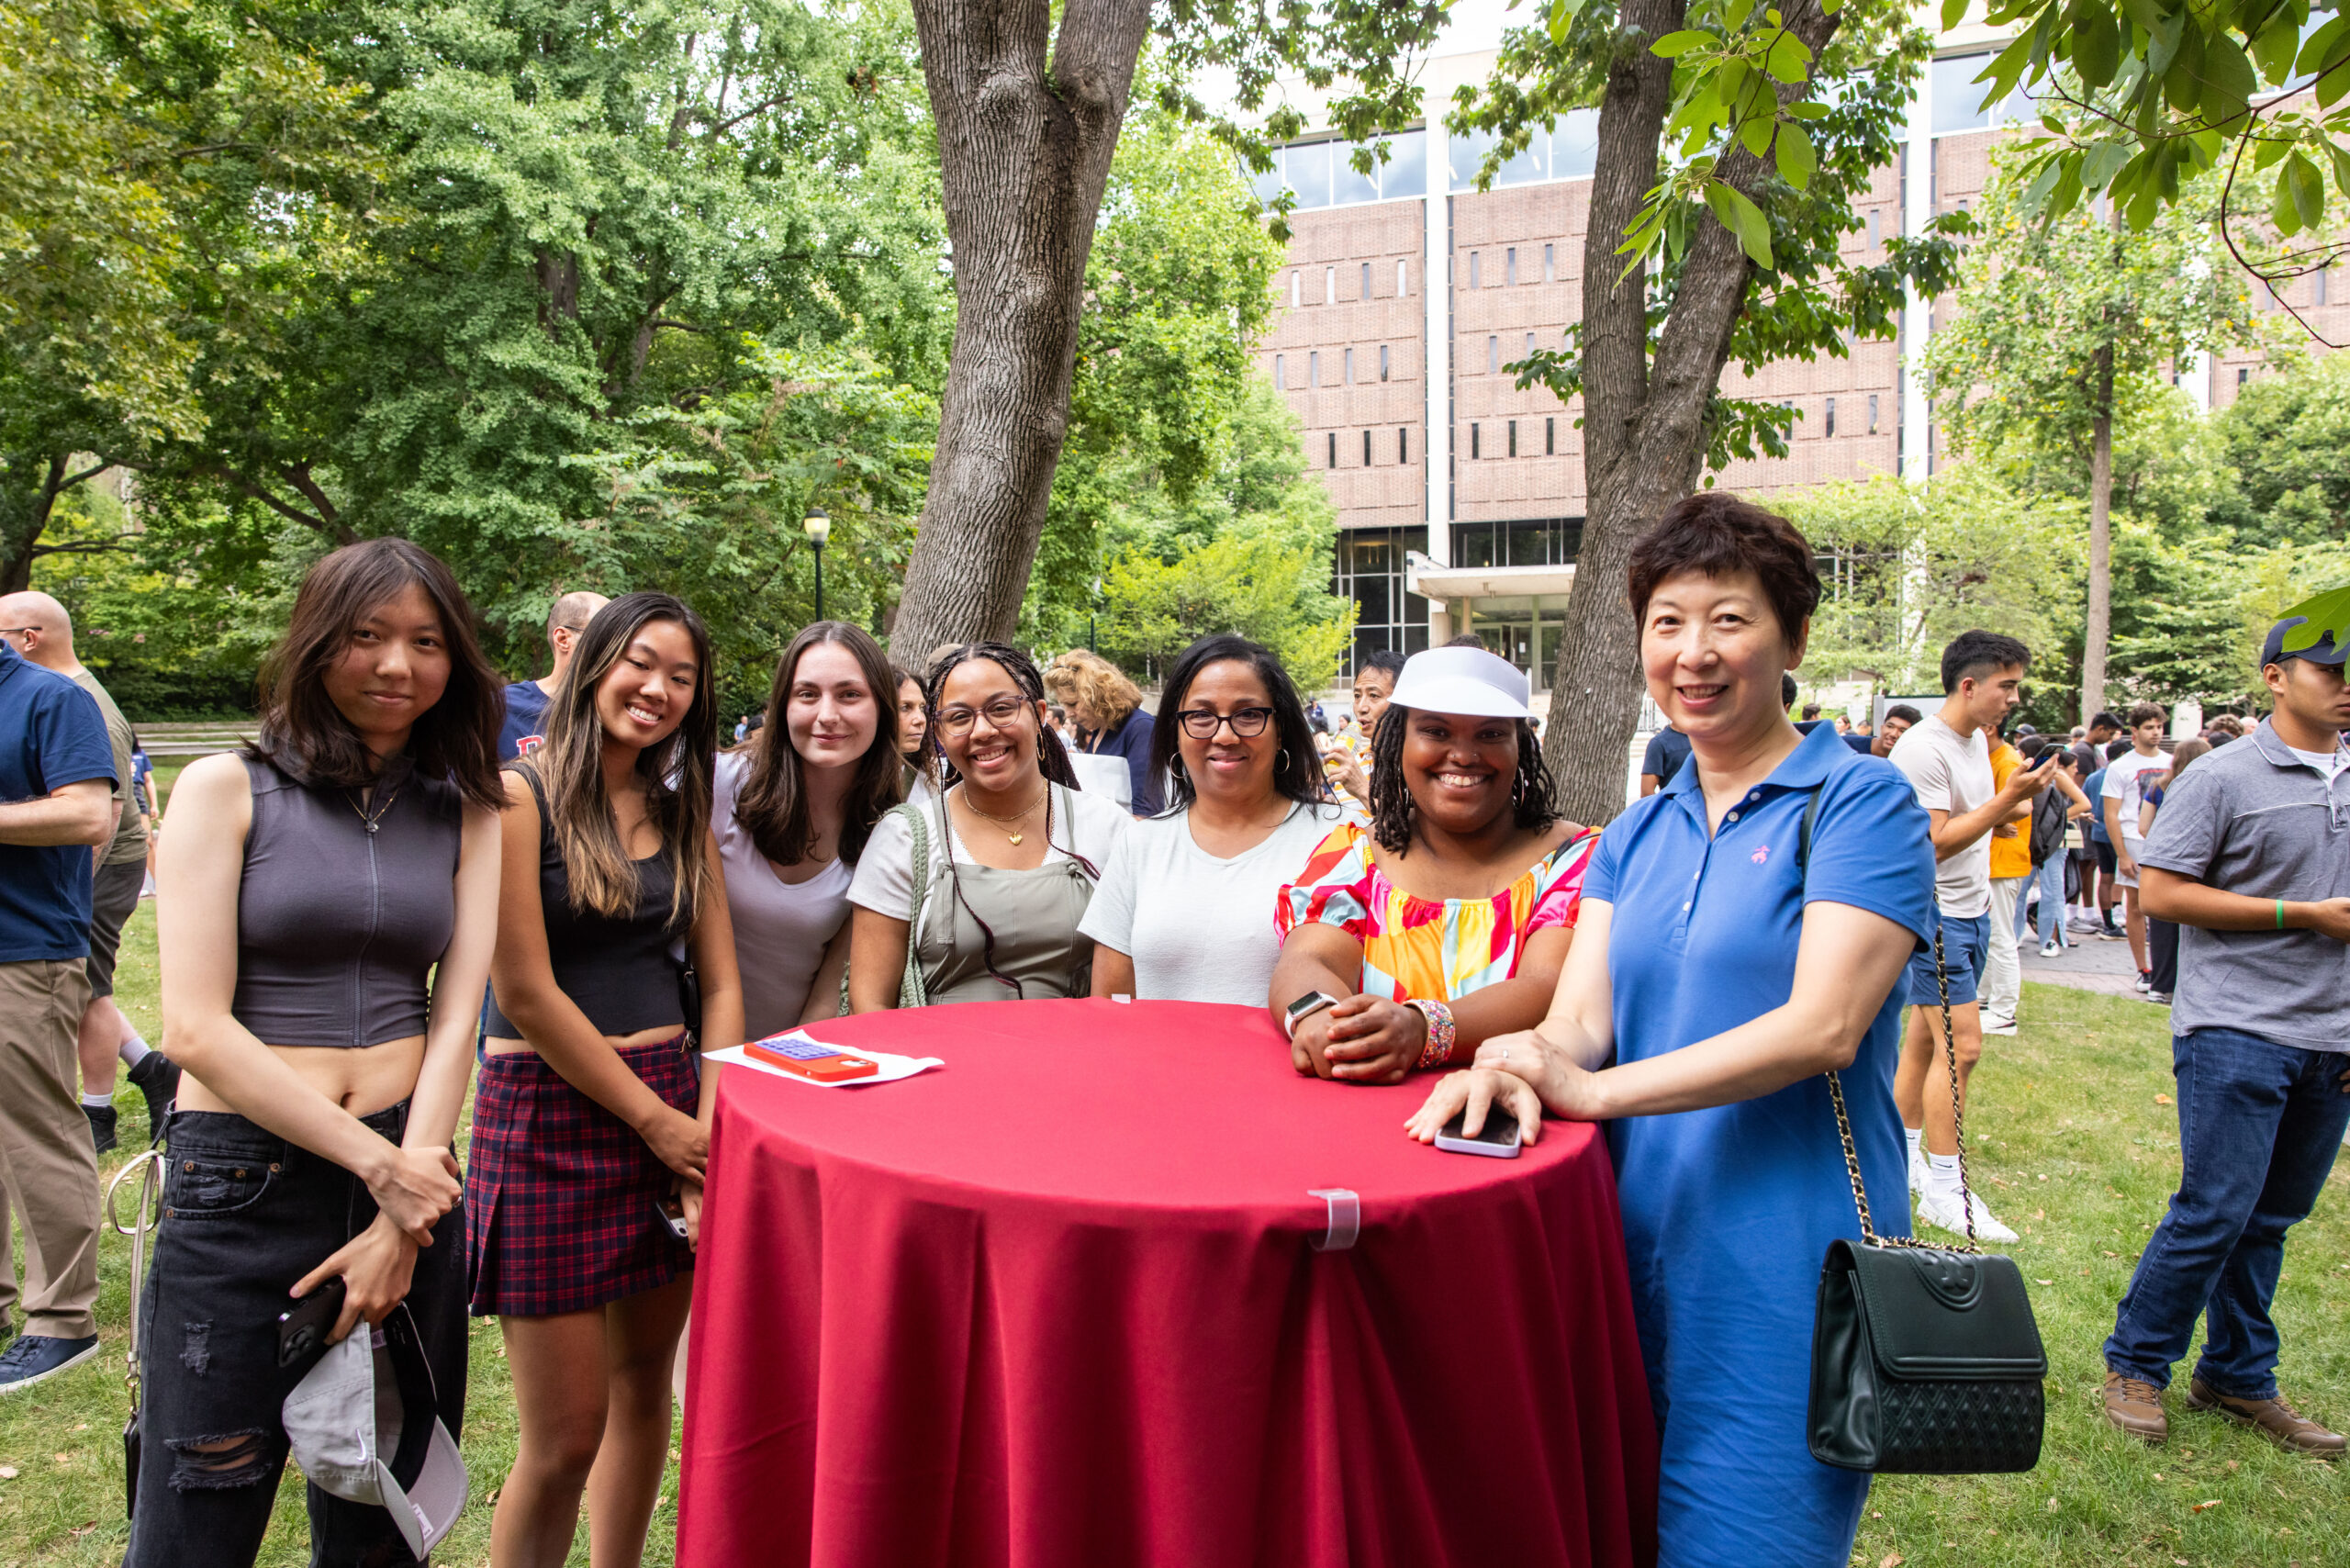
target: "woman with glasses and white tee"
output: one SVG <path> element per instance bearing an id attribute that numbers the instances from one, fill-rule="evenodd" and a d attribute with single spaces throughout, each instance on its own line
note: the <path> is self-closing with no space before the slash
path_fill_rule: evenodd
<path id="1" fill-rule="evenodd" d="M 1092 994 L 1262 1006 L 1281 946 L 1272 917 L 1280 892 L 1343 814 L 1323 789 L 1321 764 L 1301 701 L 1273 653 L 1259 644 L 1227 633 L 1203 639 L 1181 655 L 1168 676 L 1150 760 L 1152 774 L 1170 779 L 1170 811 L 1135 823 L 1114 846 L 1080 930 L 1095 941 Z"/>
<path id="2" fill-rule="evenodd" d="M 850 1012 L 864 1013 L 899 1007 L 917 972 L 926 1003 L 1063 998 L 1089 994 L 1094 942 L 1079 930 L 1104 862 L 1133 820 L 1113 801 L 1078 790 L 1063 745 L 1046 723 L 1044 683 L 1033 661 L 1008 644 L 979 643 L 950 649 L 934 660 L 925 692 L 929 728 L 957 781 L 924 803 L 895 807 L 874 827 L 851 883 Z"/>

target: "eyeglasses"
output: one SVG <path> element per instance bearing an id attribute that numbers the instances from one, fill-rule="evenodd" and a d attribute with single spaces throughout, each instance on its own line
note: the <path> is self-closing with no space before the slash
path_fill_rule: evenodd
<path id="1" fill-rule="evenodd" d="M 1221 715 L 1205 709 L 1186 709 L 1178 716 L 1184 733 L 1194 740 L 1211 740 L 1222 725 L 1228 723 L 1237 736 L 1247 738 L 1263 734 L 1273 717 L 1273 710 L 1266 707 L 1250 707 L 1238 710 L 1228 715 Z"/>
<path id="2" fill-rule="evenodd" d="M 1017 724 L 1022 714 L 1029 711 L 1029 704 L 1019 698 L 1003 696 L 989 701 L 978 709 L 958 706 L 942 711 L 937 719 L 938 727 L 946 735 L 959 736 L 970 732 L 979 717 L 984 715 L 991 728 L 1000 731 L 1010 730 Z"/>

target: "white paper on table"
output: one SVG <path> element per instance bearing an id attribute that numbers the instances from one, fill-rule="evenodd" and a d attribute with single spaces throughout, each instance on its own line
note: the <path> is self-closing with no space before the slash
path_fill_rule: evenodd
<path id="1" fill-rule="evenodd" d="M 748 1069 L 798 1083 L 824 1089 L 855 1088 L 901 1080 L 945 1064 L 942 1058 L 910 1057 L 817 1041 L 802 1029 L 794 1029 L 767 1038 L 781 1041 L 820 1044 L 834 1051 L 876 1062 L 877 1073 L 856 1079 L 826 1082 L 799 1076 L 748 1056 L 741 1046 L 707 1053 L 709 1060 Z"/>

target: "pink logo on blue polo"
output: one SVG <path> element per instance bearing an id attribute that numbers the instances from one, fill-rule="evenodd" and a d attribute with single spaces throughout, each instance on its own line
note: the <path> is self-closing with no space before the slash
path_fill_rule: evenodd
<path id="1" fill-rule="evenodd" d="M 1749 858 L 1752 863 L 1759 866 L 1766 863 L 1770 854 L 1769 846 L 1762 846 L 1754 850 Z"/>

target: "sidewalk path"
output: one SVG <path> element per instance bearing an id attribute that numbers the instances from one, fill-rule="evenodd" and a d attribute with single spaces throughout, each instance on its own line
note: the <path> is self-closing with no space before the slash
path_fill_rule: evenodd
<path id="1" fill-rule="evenodd" d="M 2025 980 L 2123 996 L 2134 996 L 2135 971 L 2127 940 L 2112 940 L 2074 933 L 2070 935 L 2076 944 L 2052 958 L 2041 958 L 2035 935 L 2019 952 Z"/>

